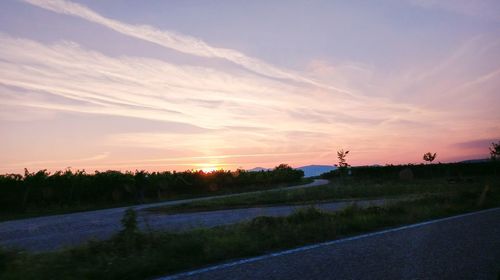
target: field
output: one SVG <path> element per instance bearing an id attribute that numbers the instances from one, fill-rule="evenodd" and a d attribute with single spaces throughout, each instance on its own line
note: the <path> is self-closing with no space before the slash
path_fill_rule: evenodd
<path id="1" fill-rule="evenodd" d="M 287 217 L 259 217 L 248 222 L 222 227 L 199 229 L 181 233 L 139 231 L 134 220 L 135 213 L 131 210 L 123 221 L 123 230 L 110 240 L 89 243 L 72 249 L 50 253 L 34 254 L 23 252 L 3 251 L 0 256 L 0 278 L 5 279 L 140 279 L 172 273 L 223 261 L 262 254 L 267 252 L 290 248 L 411 223 L 473 211 L 500 206 L 500 181 L 495 175 L 487 176 L 466 177 L 459 182 L 445 178 L 425 179 L 417 179 L 410 181 L 376 181 L 365 179 L 335 179 L 330 185 L 301 190 L 279 191 L 258 195 L 242 195 L 231 199 L 214 200 L 209 203 L 184 205 L 178 209 L 167 208 L 160 211 L 186 211 L 207 210 L 231 207 L 249 207 L 256 204 L 267 205 L 298 203 L 307 203 L 327 200 L 415 195 L 419 198 L 408 201 L 389 204 L 382 207 L 362 208 L 355 206 L 336 212 L 329 213 L 307 206 Z"/>
<path id="2" fill-rule="evenodd" d="M 254 194 L 243 194 L 236 196 L 225 198 L 219 198 L 203 201 L 198 201 L 150 209 L 150 211 L 160 212 L 172 214 L 175 213 L 208 211 L 225 209 L 272 206 L 277 205 L 308 204 L 346 200 L 356 200 L 380 198 L 390 198 L 451 192 L 459 190 L 466 190 L 471 188 L 477 188 L 494 181 L 493 177 L 470 177 L 462 181 L 450 183 L 446 178 L 427 179 L 413 180 L 408 182 L 395 179 L 383 181 L 373 179 L 356 179 L 352 178 L 340 179 L 334 179 L 327 185 L 301 189 L 289 190 L 280 190 L 269 192 Z"/>

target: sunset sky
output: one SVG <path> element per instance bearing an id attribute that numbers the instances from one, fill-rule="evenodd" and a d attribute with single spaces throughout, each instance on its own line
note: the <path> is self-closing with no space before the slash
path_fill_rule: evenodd
<path id="1" fill-rule="evenodd" d="M 45 169 L 128 170 L 176 170 L 216 168 L 225 169 L 271 167 L 283 162 L 294 166 L 336 163 L 336 151 L 341 148 L 350 150 L 348 161 L 351 165 L 421 163 L 424 152 L 437 152 L 437 161 L 445 162 L 487 157 L 489 143 L 500 140 L 500 1 L 463 0 L 311 1 L 226 0 L 114 1 L 7 0 L 0 3 L 0 173 L 22 172 L 25 167 L 31 170 Z"/>

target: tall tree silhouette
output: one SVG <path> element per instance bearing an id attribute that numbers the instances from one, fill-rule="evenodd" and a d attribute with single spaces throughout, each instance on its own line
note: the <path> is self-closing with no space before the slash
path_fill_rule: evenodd
<path id="1" fill-rule="evenodd" d="M 350 151 L 345 151 L 342 149 L 338 151 L 337 151 L 338 165 L 341 168 L 345 168 L 350 166 L 346 161 L 346 157 L 349 152 Z"/>
<path id="2" fill-rule="evenodd" d="M 338 164 L 339 170 L 341 174 L 342 175 L 350 165 L 347 163 L 346 158 L 346 157 L 349 152 L 350 151 L 345 151 L 342 149 L 337 151 Z"/>

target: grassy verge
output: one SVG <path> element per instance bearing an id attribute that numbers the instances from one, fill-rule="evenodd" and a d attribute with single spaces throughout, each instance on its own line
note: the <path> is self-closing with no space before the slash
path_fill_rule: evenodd
<path id="1" fill-rule="evenodd" d="M 484 186 L 485 181 L 493 181 L 493 178 L 470 178 L 461 182 L 450 184 L 443 178 L 439 179 L 417 180 L 407 182 L 395 180 L 382 182 L 378 182 L 373 180 L 363 180 L 349 179 L 333 181 L 330 184 L 326 185 L 302 189 L 286 190 L 254 194 L 243 194 L 236 196 L 203 201 L 199 201 L 167 206 L 149 209 L 150 211 L 166 213 L 177 213 L 207 211 L 226 209 L 257 207 L 285 204 L 304 204 L 340 200 L 383 198 L 420 194 L 439 193 L 447 192 L 476 187 Z"/>
<path id="2" fill-rule="evenodd" d="M 131 203 L 106 203 L 86 204 L 53 206 L 42 208 L 33 208 L 27 209 L 23 212 L 10 213 L 8 212 L 0 213 L 0 222 L 3 221 L 28 218 L 53 215 L 74 213 L 78 212 L 107 209 L 118 207 L 123 207 L 137 205 L 136 203 L 129 202 Z M 308 178 L 304 178 L 297 182 L 269 185 L 254 185 L 237 188 L 225 189 L 223 188 L 219 190 L 196 195 L 178 195 L 165 200 L 145 200 L 143 204 L 194 198 L 216 196 L 221 195 L 269 190 L 294 186 L 304 185 L 313 182 L 313 179 Z"/>
<path id="3" fill-rule="evenodd" d="M 423 195 L 420 199 L 378 207 L 363 208 L 351 207 L 337 213 L 326 213 L 313 208 L 306 208 L 286 217 L 258 217 L 249 222 L 230 226 L 195 230 L 184 233 L 153 232 L 147 233 L 132 231 L 126 234 L 122 233 L 107 241 L 95 242 L 76 248 L 58 252 L 38 254 L 7 252 L 0 252 L 0 279 L 142 279 L 193 268 L 231 259 L 259 255 L 270 251 L 284 249 L 381 229 L 406 224 L 493 207 L 500 206 L 500 184 L 491 185 L 474 186 L 436 195 Z"/>

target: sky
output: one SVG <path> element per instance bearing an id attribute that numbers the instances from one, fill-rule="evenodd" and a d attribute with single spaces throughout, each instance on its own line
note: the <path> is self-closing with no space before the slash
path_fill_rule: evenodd
<path id="1" fill-rule="evenodd" d="M 25 167 L 31 170 L 146 170 L 231 169 L 275 166 L 284 162 L 296 167 L 311 164 L 335 165 L 337 149 L 350 150 L 347 160 L 351 165 L 422 163 L 422 154 L 436 151 L 436 161 L 447 162 L 488 157 L 491 142 L 500 140 L 500 2 L 495 0 L 465 0 L 291 1 L 196 0 L 145 1 L 125 0 L 120 1 L 6 0 L 0 3 L 0 173 L 22 173 Z"/>

